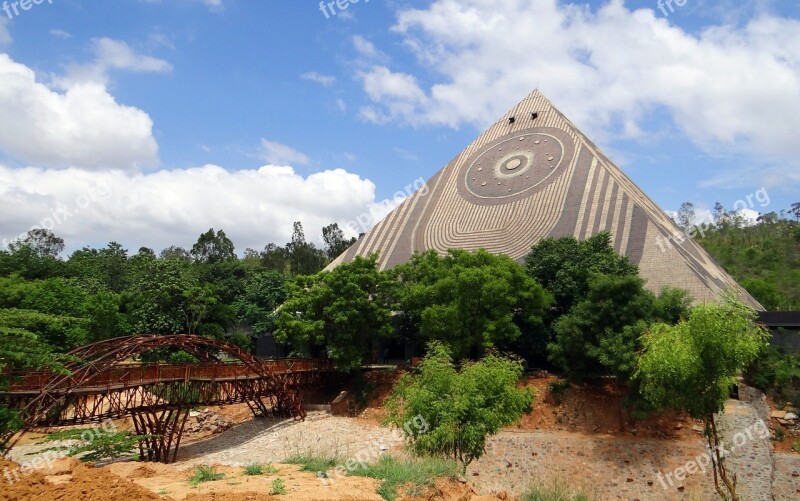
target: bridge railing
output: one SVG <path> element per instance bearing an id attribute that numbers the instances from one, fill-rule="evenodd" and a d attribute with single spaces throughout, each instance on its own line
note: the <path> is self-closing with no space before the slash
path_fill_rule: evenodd
<path id="1" fill-rule="evenodd" d="M 207 380 L 212 381 L 243 379 L 251 379 L 260 377 L 259 373 L 245 364 L 208 363 L 188 364 L 149 364 L 131 363 L 118 365 L 102 371 L 79 384 L 80 388 L 97 388 L 116 386 L 128 387 L 163 382 Z M 264 372 L 277 374 L 290 372 L 329 371 L 336 369 L 331 361 L 322 359 L 279 359 L 273 360 L 259 361 L 259 365 L 263 368 Z M 47 372 L 27 372 L 18 374 L 11 373 L 12 380 L 8 392 L 27 392 L 41 390 L 60 376 Z M 78 385 L 77 381 L 71 383 Z"/>

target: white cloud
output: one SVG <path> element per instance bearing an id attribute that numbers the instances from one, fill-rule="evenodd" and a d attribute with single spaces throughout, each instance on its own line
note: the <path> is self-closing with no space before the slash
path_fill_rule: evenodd
<path id="1" fill-rule="evenodd" d="M 355 35 L 352 39 L 354 47 L 361 56 L 368 59 L 377 60 L 381 60 L 386 59 L 386 55 L 377 49 L 373 43 L 360 35 Z"/>
<path id="2" fill-rule="evenodd" d="M 0 17 L 0 47 L 8 45 L 12 42 L 12 38 L 9 31 L 7 27 L 8 21 L 5 17 Z"/>
<path id="3" fill-rule="evenodd" d="M 743 154 L 752 159 L 777 162 L 785 175 L 799 167 L 796 131 L 800 126 L 800 22 L 761 12 L 743 25 L 710 26 L 697 34 L 687 33 L 650 9 L 629 10 L 621 0 L 611 0 L 599 9 L 547 0 L 437 0 L 425 9 L 401 9 L 395 29 L 425 69 L 439 75 L 436 83 L 424 86 L 410 75 L 376 64 L 362 75 L 363 88 L 373 103 L 361 110 L 362 118 L 380 122 L 392 120 L 415 124 L 426 123 L 456 127 L 467 123 L 485 127 L 537 86 L 590 135 L 604 141 L 612 134 L 634 136 L 647 133 L 646 120 L 649 112 L 667 110 L 680 130 L 705 151 Z M 359 57 L 379 52 L 371 43 L 361 38 L 354 40 Z"/>
<path id="4" fill-rule="evenodd" d="M 48 31 L 50 35 L 55 37 L 64 39 L 68 39 L 72 38 L 72 35 L 68 32 L 64 30 L 60 29 L 52 29 Z"/>
<path id="5" fill-rule="evenodd" d="M 103 245 L 112 239 L 121 242 L 134 252 L 142 245 L 159 250 L 170 245 L 192 246 L 200 233 L 211 227 L 224 229 L 234 242 L 239 253 L 247 247 L 262 249 L 267 242 L 285 243 L 290 239 L 293 221 L 302 221 L 308 240 L 320 241 L 321 228 L 332 222 L 339 222 L 341 227 L 375 204 L 375 184 L 343 169 L 328 170 L 303 177 L 289 167 L 265 166 L 258 169 L 230 171 L 214 165 L 144 174 L 116 171 L 90 173 L 79 169 L 55 170 L 32 168 L 11 169 L 0 165 L 0 239 L 11 240 L 35 225 L 51 226 L 54 232 L 65 239 L 70 250 L 87 245 Z"/>
<path id="6" fill-rule="evenodd" d="M 336 77 L 333 76 L 320 74 L 316 72 L 307 72 L 300 76 L 304 79 L 315 82 L 326 87 L 330 86 L 336 82 Z"/>
<path id="7" fill-rule="evenodd" d="M 8 55 L 0 53 L 0 127 L 0 152 L 34 164 L 49 167 L 77 166 L 92 169 L 135 169 L 143 165 L 158 164 L 158 146 L 152 134 L 153 123 L 150 117 L 141 110 L 117 103 L 102 83 L 85 82 L 72 84 L 63 92 L 58 92 L 39 82 L 31 69 L 12 60 Z"/>
<path id="8" fill-rule="evenodd" d="M 310 163 L 310 159 L 303 153 L 287 145 L 278 142 L 272 141 L 262 138 L 260 145 L 260 157 L 265 161 L 271 164 L 280 165 L 286 165 L 295 164 L 306 165 Z"/>
<path id="9" fill-rule="evenodd" d="M 54 78 L 54 82 L 61 88 L 65 88 L 86 82 L 100 83 L 106 85 L 109 79 L 109 70 L 122 70 L 134 72 L 167 73 L 172 71 L 172 65 L 165 60 L 135 52 L 125 41 L 106 38 L 94 38 L 92 42 L 92 51 L 95 57 L 93 61 L 87 64 L 71 65 L 67 67 L 66 76 Z"/>

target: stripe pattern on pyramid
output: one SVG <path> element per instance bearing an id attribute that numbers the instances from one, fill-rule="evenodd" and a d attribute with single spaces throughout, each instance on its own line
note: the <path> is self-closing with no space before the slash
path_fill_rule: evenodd
<path id="1" fill-rule="evenodd" d="M 355 257 L 378 253 L 381 270 L 409 261 L 413 253 L 432 249 L 444 254 L 450 248 L 471 250 L 484 249 L 522 261 L 532 245 L 545 238 L 577 237 L 581 241 L 604 230 L 611 232 L 614 249 L 637 265 L 650 290 L 657 291 L 667 285 L 686 289 L 698 302 L 716 301 L 724 290 L 733 289 L 748 304 L 759 309 L 764 309 L 723 270 L 694 240 L 687 238 L 680 243 L 672 236 L 681 230 L 658 206 L 537 90 L 521 102 L 482 134 L 424 186 L 400 205 L 329 265 L 328 270 Z"/>

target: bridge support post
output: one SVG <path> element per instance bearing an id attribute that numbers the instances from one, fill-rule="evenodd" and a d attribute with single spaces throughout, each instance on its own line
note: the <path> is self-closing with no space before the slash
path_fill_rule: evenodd
<path id="1" fill-rule="evenodd" d="M 175 461 L 187 418 L 191 409 L 180 409 L 166 409 L 158 411 L 145 410 L 132 412 L 132 416 L 136 434 L 146 437 L 139 442 L 140 460 L 144 461 L 168 463 Z"/>

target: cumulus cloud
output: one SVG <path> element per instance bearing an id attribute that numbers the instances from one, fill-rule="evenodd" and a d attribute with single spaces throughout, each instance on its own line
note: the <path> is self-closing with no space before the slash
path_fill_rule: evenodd
<path id="1" fill-rule="evenodd" d="M 650 9 L 630 10 L 622 0 L 611 0 L 598 9 L 550 0 L 437 0 L 425 9 L 400 9 L 394 29 L 422 66 L 437 75 L 435 83 L 425 86 L 409 74 L 394 71 L 385 65 L 375 65 L 362 74 L 363 87 L 372 104 L 360 110 L 363 119 L 381 122 L 391 120 L 414 124 L 431 124 L 455 127 L 465 124 L 485 127 L 538 85 L 550 98 L 588 133 L 603 140 L 612 134 L 634 136 L 649 132 L 644 125 L 649 113 L 666 110 L 677 128 L 705 151 L 743 154 L 780 163 L 779 170 L 786 174 L 798 169 L 796 132 L 800 127 L 800 22 L 761 12 L 745 23 L 710 26 L 695 34 L 684 31 Z M 379 51 L 364 39 L 355 41 L 359 58 Z"/>
<path id="2" fill-rule="evenodd" d="M 91 169 L 135 169 L 143 165 L 153 165 L 158 163 L 158 146 L 152 134 L 153 121 L 145 111 L 118 103 L 103 83 L 95 82 L 72 83 L 62 93 L 38 81 L 33 70 L 12 60 L 7 54 L 0 53 L 0 128 L 0 152 L 33 164 L 49 167 L 64 167 L 73 166 Z M 146 66 L 153 62 L 131 61 L 125 62 L 124 57 L 115 61 L 119 65 L 142 64 Z M 114 59 L 111 52 L 104 54 L 109 65 Z"/>
<path id="3" fill-rule="evenodd" d="M 101 246 L 112 240 L 121 242 L 134 252 L 142 245 L 159 250 L 170 245 L 192 246 L 200 233 L 211 227 L 224 229 L 234 242 L 239 253 L 247 247 L 262 249 L 267 242 L 285 243 L 290 239 L 293 221 L 302 221 L 309 240 L 321 241 L 321 227 L 339 221 L 341 228 L 375 204 L 375 184 L 343 169 L 328 170 L 303 177 L 289 167 L 265 166 L 258 169 L 229 171 L 213 164 L 200 167 L 143 174 L 119 171 L 91 172 L 76 169 L 52 170 L 33 167 L 13 169 L 0 165 L 0 239 L 11 240 L 35 226 L 49 227 L 66 241 L 71 250 L 87 245 Z"/>
<path id="4" fill-rule="evenodd" d="M 271 164 L 282 165 L 289 165 L 293 164 L 306 165 L 310 163 L 310 159 L 303 153 L 289 146 L 276 141 L 272 141 L 262 138 L 260 145 L 260 155 L 263 160 Z"/>

